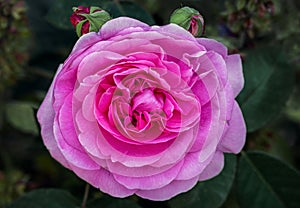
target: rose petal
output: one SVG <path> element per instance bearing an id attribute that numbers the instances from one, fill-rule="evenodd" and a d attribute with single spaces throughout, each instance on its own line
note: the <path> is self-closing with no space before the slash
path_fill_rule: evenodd
<path id="1" fill-rule="evenodd" d="M 175 180 L 168 185 L 159 189 L 151 190 L 137 190 L 135 194 L 143 198 L 145 198 L 151 200 L 162 201 L 167 200 L 181 193 L 185 192 L 189 190 L 194 186 L 195 186 L 198 180 L 198 177 L 193 178 L 188 180 Z"/>
<path id="2" fill-rule="evenodd" d="M 70 54 L 81 51 L 92 45 L 100 40 L 101 40 L 101 38 L 98 34 L 94 32 L 90 32 L 80 37 L 73 48 L 72 53 Z"/>
<path id="3" fill-rule="evenodd" d="M 117 36 L 118 33 L 125 29 L 134 27 L 139 28 L 141 28 L 145 30 L 149 30 L 150 28 L 148 25 L 142 22 L 135 19 L 130 18 L 126 17 L 118 17 L 120 18 L 115 18 L 109 21 L 104 24 L 99 32 L 102 39 L 103 40 L 105 40 L 115 36 Z M 140 30 L 138 29 L 137 29 L 138 31 Z M 129 31 L 132 32 L 134 31 Z"/>
<path id="4" fill-rule="evenodd" d="M 228 57 L 227 56 L 227 52 L 228 54 L 227 48 L 221 43 L 213 39 L 203 38 L 197 38 L 197 42 L 201 45 L 205 47 L 207 51 L 213 51 L 220 54 L 224 58 Z"/>
<path id="5" fill-rule="evenodd" d="M 167 185 L 175 179 L 178 173 L 182 166 L 183 162 L 183 160 L 172 167 L 165 171 L 161 173 L 144 177 L 130 177 L 114 174 L 114 178 L 121 184 L 125 186 L 126 188 L 131 189 L 137 189 L 150 190 L 157 189 L 163 187 Z"/>
<path id="6" fill-rule="evenodd" d="M 100 189 L 103 192 L 111 195 L 111 196 L 123 198 L 131 195 L 135 193 L 137 191 L 135 190 L 131 190 L 126 188 L 117 182 L 116 181 L 111 173 L 106 170 L 102 168 L 101 168 L 97 170 L 92 170 L 86 171 L 88 170 L 81 169 L 75 166 L 72 166 L 72 169 L 79 177 L 88 182 L 95 187 Z"/>
<path id="7" fill-rule="evenodd" d="M 223 152 L 219 151 L 216 151 L 211 161 L 199 176 L 199 181 L 207 180 L 219 174 L 222 170 L 224 166 L 224 156 Z"/>
<path id="8" fill-rule="evenodd" d="M 67 143 L 63 137 L 58 125 L 58 124 L 55 119 L 53 129 L 54 127 L 54 133 L 56 140 L 59 149 L 64 156 L 68 162 L 68 163 L 83 169 L 90 170 L 94 170 L 99 168 L 99 164 L 98 166 L 86 153 L 71 146 Z"/>
<path id="9" fill-rule="evenodd" d="M 151 165 L 155 167 L 157 167 L 164 166 L 169 164 L 173 164 L 179 161 L 182 159 L 191 147 L 195 139 L 195 135 L 194 134 L 193 129 L 191 129 L 180 133 L 175 140 L 164 152 L 164 154 L 162 154 L 159 160 Z"/>
<path id="10" fill-rule="evenodd" d="M 195 42 L 195 39 L 193 35 L 183 28 L 176 24 L 171 23 L 171 24 L 166 25 L 158 27 L 159 26 L 153 26 L 152 25 L 151 30 L 156 31 L 160 32 L 159 33 L 167 35 L 176 39 L 187 40 L 189 40 Z"/>
<path id="11" fill-rule="evenodd" d="M 68 168 L 70 167 L 67 161 L 59 149 L 56 142 L 53 130 L 53 125 L 55 116 L 55 112 L 52 105 L 53 105 L 53 89 L 56 80 L 57 74 L 59 74 L 62 68 L 62 65 L 60 65 L 53 80 L 49 89 L 37 113 L 37 118 L 40 124 L 42 138 L 45 145 L 49 151 L 52 157 L 59 161 L 62 165 Z"/>
<path id="12" fill-rule="evenodd" d="M 228 73 L 228 78 L 233 90 L 234 96 L 235 97 L 238 95 L 243 88 L 244 84 L 244 80 L 242 66 L 241 59 L 239 54 L 235 54 L 227 57 L 226 61 L 226 65 Z"/>
<path id="13" fill-rule="evenodd" d="M 101 52 L 97 52 L 91 53 L 84 58 L 79 65 L 77 74 L 77 78 L 79 82 L 82 82 L 84 78 L 88 77 L 88 76 L 97 74 L 100 75 L 104 74 L 107 70 L 108 67 L 111 66 L 123 58 L 125 57 L 121 55 L 113 52 L 107 51 L 99 51 Z"/>
<path id="14" fill-rule="evenodd" d="M 199 154 L 198 152 L 196 153 L 190 153 L 186 155 L 184 159 L 184 163 L 179 173 L 176 178 L 176 180 L 187 180 L 195 177 L 199 175 L 207 166 L 211 161 L 213 159 L 213 155 L 209 157 L 209 158 L 202 162 L 199 162 Z"/>
<path id="15" fill-rule="evenodd" d="M 139 167 L 128 167 L 118 162 L 113 162 L 109 160 L 107 160 L 107 168 L 110 172 L 118 174 L 123 176 L 134 177 L 144 177 L 158 174 L 163 172 L 171 168 L 174 165 L 170 165 L 158 167 L 152 167 L 151 165 L 147 165 Z"/>
<path id="16" fill-rule="evenodd" d="M 225 99 L 221 96 L 219 95 L 214 97 L 211 101 L 212 108 L 211 106 L 212 113 L 211 111 L 212 119 L 209 128 L 210 129 L 204 129 L 204 131 L 208 131 L 208 134 L 202 145 L 202 149 L 201 149 L 199 157 L 199 161 L 201 162 L 205 160 L 212 155 L 215 151 L 224 130 L 226 121 L 226 111 L 224 112 L 222 108 L 226 107 Z M 200 134 L 201 136 L 201 129 L 199 129 Z"/>
<path id="17" fill-rule="evenodd" d="M 229 126 L 227 130 L 223 136 L 221 141 L 218 147 L 218 149 L 224 152 L 236 153 L 236 154 L 240 152 L 243 147 L 245 143 L 246 135 L 246 128 L 245 121 L 244 121 L 242 113 L 237 103 L 238 102 L 234 102 L 231 119 L 228 124 L 229 124 Z"/>

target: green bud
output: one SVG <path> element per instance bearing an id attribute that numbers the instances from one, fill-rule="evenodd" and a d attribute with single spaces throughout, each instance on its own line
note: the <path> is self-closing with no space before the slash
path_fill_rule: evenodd
<path id="1" fill-rule="evenodd" d="M 170 22 L 178 25 L 189 31 L 191 34 L 195 36 L 195 37 L 200 36 L 204 33 L 204 20 L 202 15 L 196 10 L 192 8 L 188 7 L 182 7 L 184 8 L 177 9 L 173 12 L 170 18 Z"/>

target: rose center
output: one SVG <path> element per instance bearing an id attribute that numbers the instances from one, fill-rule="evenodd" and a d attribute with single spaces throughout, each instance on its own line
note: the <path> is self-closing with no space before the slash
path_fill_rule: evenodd
<path id="1" fill-rule="evenodd" d="M 140 129 L 149 128 L 150 126 L 148 125 L 151 120 L 151 116 L 155 114 L 160 112 L 163 107 L 163 96 L 159 93 L 155 93 L 155 90 L 148 88 L 140 92 L 135 95 L 132 100 L 131 104 L 132 114 L 131 112 L 132 123 L 136 128 L 140 130 Z"/>

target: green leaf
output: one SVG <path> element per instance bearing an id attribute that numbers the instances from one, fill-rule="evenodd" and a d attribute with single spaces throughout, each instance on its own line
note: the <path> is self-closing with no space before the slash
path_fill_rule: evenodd
<path id="1" fill-rule="evenodd" d="M 80 203 L 68 192 L 63 190 L 55 189 L 38 189 L 40 190 L 35 190 L 21 197 L 8 206 L 7 208 L 79 208 L 78 204 Z"/>
<path id="2" fill-rule="evenodd" d="M 123 199 L 115 198 L 108 196 L 104 196 L 100 198 L 95 200 L 94 200 L 87 204 L 87 208 L 124 208 L 141 208 L 135 201 L 127 199 Z"/>
<path id="3" fill-rule="evenodd" d="M 243 153 L 238 169 L 237 180 L 237 189 L 238 197 L 241 207 L 242 208 L 252 208 L 256 207 L 271 208 L 296 208 L 300 207 L 300 174 L 295 170 L 283 162 L 264 153 L 253 152 L 247 154 Z"/>
<path id="4" fill-rule="evenodd" d="M 225 166 L 223 170 L 219 175 L 214 178 L 207 181 L 202 182 L 198 182 L 198 184 L 190 191 L 186 193 L 181 194 L 178 196 L 170 200 L 169 203 L 171 208 L 183 208 L 181 207 L 198 208 L 200 204 L 202 208 L 217 208 L 221 206 L 225 201 L 230 191 L 234 178 L 236 170 L 236 156 L 231 154 L 225 154 Z"/>
<path id="5" fill-rule="evenodd" d="M 258 48 L 248 52 L 244 64 L 245 87 L 238 97 L 238 100 L 242 109 L 246 123 L 248 132 L 252 132 L 264 126 L 276 116 L 278 115 L 285 105 L 292 91 L 294 84 L 294 71 L 287 62 L 287 59 L 280 48 L 269 47 L 267 48 Z"/>
<path id="6" fill-rule="evenodd" d="M 9 124 L 10 124 L 17 129 L 22 131 L 26 133 L 30 133 L 36 135 L 38 135 L 39 132 L 36 121 L 34 111 L 33 109 L 36 107 L 33 103 L 25 102 L 12 102 L 7 104 L 6 103 L 5 112 L 6 118 Z"/>

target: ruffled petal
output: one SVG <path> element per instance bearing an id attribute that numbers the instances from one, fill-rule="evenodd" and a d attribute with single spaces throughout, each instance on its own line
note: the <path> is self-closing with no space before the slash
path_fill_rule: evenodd
<path id="1" fill-rule="evenodd" d="M 176 177 L 183 164 L 183 161 L 176 163 L 173 167 L 172 167 L 165 171 L 161 173 L 149 176 L 143 177 L 130 177 L 114 174 L 114 178 L 121 184 L 125 186 L 126 188 L 130 189 L 134 189 L 151 190 L 160 188 L 167 185 L 173 181 Z"/>
<path id="2" fill-rule="evenodd" d="M 197 41 L 199 44 L 205 47 L 207 51 L 213 51 L 217 53 L 218 53 L 224 57 L 222 58 L 226 58 L 227 56 L 228 51 L 227 50 L 226 46 L 225 46 L 221 43 L 213 39 L 203 38 L 198 38 Z"/>
<path id="3" fill-rule="evenodd" d="M 118 33 L 122 32 L 122 30 L 125 30 L 129 28 L 137 28 L 136 31 L 142 31 L 138 28 L 140 28 L 144 30 L 148 30 L 151 28 L 148 25 L 138 20 L 127 17 L 118 17 L 120 18 L 116 18 L 109 21 L 104 24 L 99 32 L 102 39 L 102 40 L 106 40 L 112 37 L 117 36 Z M 129 32 L 128 30 L 128 34 L 136 30 L 132 30 Z"/>
<path id="4" fill-rule="evenodd" d="M 177 174 L 176 180 L 187 180 L 195 177 L 199 175 L 207 166 L 211 161 L 213 159 L 213 155 L 208 158 L 204 161 L 203 162 L 199 162 L 199 154 L 198 152 L 196 153 L 190 153 L 186 155 L 184 159 L 184 163 L 178 175 Z"/>
<path id="5" fill-rule="evenodd" d="M 95 43 L 101 40 L 101 37 L 95 32 L 90 32 L 80 37 L 73 48 L 72 52 L 71 54 L 76 52 L 81 51 L 85 49 L 90 46 L 91 46 Z"/>
<path id="6" fill-rule="evenodd" d="M 233 90 L 234 96 L 235 97 L 238 95 L 243 88 L 244 84 L 244 79 L 242 66 L 241 59 L 239 54 L 235 54 L 227 57 L 226 61 L 226 65 L 228 73 L 228 78 Z"/>
<path id="7" fill-rule="evenodd" d="M 106 170 L 102 168 L 95 170 L 87 170 L 81 169 L 75 166 L 72 166 L 72 170 L 81 178 L 89 183 L 93 186 L 100 189 L 103 192 L 111 195 L 111 196 L 123 198 L 131 195 L 135 193 L 136 190 L 131 190 L 126 188 L 120 184 L 116 181 L 111 173 Z"/>
<path id="8" fill-rule="evenodd" d="M 199 176 L 199 181 L 202 181 L 207 180 L 216 176 L 221 172 L 224 166 L 224 156 L 223 152 L 219 151 L 216 151 L 211 161 L 208 165 Z"/>
<path id="9" fill-rule="evenodd" d="M 233 106 L 232 115 L 231 114 L 231 119 L 228 123 L 228 126 L 229 125 L 227 130 L 223 136 L 221 141 L 218 147 L 218 149 L 224 152 L 234 153 L 236 154 L 240 152 L 243 147 L 245 143 L 246 135 L 246 128 L 245 121 L 244 121 L 242 113 L 239 106 L 238 105 L 236 101 Z"/>
<path id="10" fill-rule="evenodd" d="M 42 138 L 45 145 L 49 151 L 52 157 L 59 161 L 62 165 L 68 168 L 69 168 L 68 162 L 67 161 L 59 149 L 56 142 L 53 130 L 54 119 L 55 117 L 55 112 L 53 108 L 53 86 L 54 86 L 57 75 L 61 71 L 62 67 L 62 65 L 60 65 L 58 69 L 51 85 L 37 113 L 37 118 L 40 124 Z"/>
<path id="11" fill-rule="evenodd" d="M 167 200 L 181 193 L 185 192 L 189 190 L 196 185 L 197 181 L 198 181 L 198 177 L 193 178 L 188 180 L 175 180 L 168 185 L 159 189 L 151 190 L 140 190 L 136 191 L 136 195 L 141 196 L 139 197 L 145 198 L 151 200 L 162 201 Z"/>
<path id="12" fill-rule="evenodd" d="M 172 24 L 170 24 L 163 26 L 152 26 L 151 30 L 153 31 L 157 31 L 162 34 L 165 34 L 176 39 L 189 40 L 195 42 L 195 39 L 193 35 L 183 28 L 176 24 L 170 23 Z"/>

